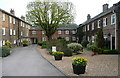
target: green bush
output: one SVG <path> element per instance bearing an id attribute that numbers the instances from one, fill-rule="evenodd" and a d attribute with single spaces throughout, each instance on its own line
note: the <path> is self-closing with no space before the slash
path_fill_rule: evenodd
<path id="1" fill-rule="evenodd" d="M 119 51 L 115 50 L 104 49 L 103 52 L 103 54 L 118 54 L 118 52 Z"/>
<path id="2" fill-rule="evenodd" d="M 87 47 L 88 42 L 89 43 L 87 39 L 86 41 L 86 36 L 84 36 L 82 41 L 81 44 L 83 47 Z"/>
<path id="3" fill-rule="evenodd" d="M 0 57 L 5 57 L 9 55 L 10 55 L 10 48 L 7 47 L 9 46 L 5 46 L 1 48 L 0 47 L 0 51 L 3 51 L 0 53 Z"/>
<path id="4" fill-rule="evenodd" d="M 8 41 L 6 42 L 5 43 L 6 47 L 11 48 L 12 48 L 12 43 Z"/>
<path id="5" fill-rule="evenodd" d="M 22 44 L 23 42 L 23 46 L 28 46 L 29 42 L 28 40 L 23 40 Z"/>
<path id="6" fill-rule="evenodd" d="M 43 45 L 47 45 L 48 42 L 46 41 L 38 41 L 38 45 L 42 46 Z"/>
<path id="7" fill-rule="evenodd" d="M 42 45 L 42 48 L 48 48 L 48 46 L 46 45 Z"/>
<path id="8" fill-rule="evenodd" d="M 65 47 L 63 47 L 61 51 L 64 52 L 64 56 L 72 56 L 72 52 L 69 48 Z"/>
<path id="9" fill-rule="evenodd" d="M 83 51 L 83 48 L 81 44 L 77 43 L 71 43 L 66 46 L 70 49 L 72 49 L 70 50 L 74 53 L 79 53 L 79 51 Z"/>

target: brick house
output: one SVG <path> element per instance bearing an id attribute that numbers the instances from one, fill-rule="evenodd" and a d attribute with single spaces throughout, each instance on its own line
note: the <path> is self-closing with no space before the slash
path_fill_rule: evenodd
<path id="1" fill-rule="evenodd" d="M 108 8 L 108 4 L 104 4 L 103 7 L 103 12 L 102 12 L 94 17 L 92 19 L 90 15 L 91 14 L 88 14 L 87 19 L 84 23 L 80 24 L 79 26 L 83 28 L 83 30 L 86 34 L 87 38 L 88 41 L 92 40 L 93 44 L 94 43 L 96 35 L 96 32 L 101 28 L 103 29 L 104 39 L 108 41 L 109 45 L 108 44 L 107 48 L 112 49 L 116 49 L 120 50 L 120 2 L 117 3 L 112 6 L 113 7 Z"/>
<path id="2" fill-rule="evenodd" d="M 65 38 L 66 41 L 69 41 L 76 42 L 77 39 L 76 34 L 78 26 L 79 25 L 70 25 L 72 26 L 68 25 L 66 26 L 57 28 L 57 31 L 53 34 L 52 39 Z M 47 41 L 48 40 L 43 29 L 39 27 L 40 28 L 34 27 L 30 29 L 30 35 L 31 43 L 37 43 L 39 41 Z"/>
<path id="3" fill-rule="evenodd" d="M 1 46 L 2 46 L 3 44 L 4 46 L 6 41 L 10 41 L 13 45 L 14 47 L 14 45 L 17 46 L 15 45 L 19 46 L 24 39 L 30 40 L 29 39 L 29 30 L 31 25 L 29 23 L 25 22 L 25 19 L 22 15 L 21 19 L 15 16 L 15 13 L 13 9 L 10 10 L 10 13 L 7 12 L 1 9 L 0 8 L 0 12 L 1 16 L 0 14 L 1 18 L 0 17 L 1 21 L 0 19 L 1 26 L 0 24 L 1 28 L 2 32 L 1 30 L 2 34 L 2 41 L 0 41 L 2 43 Z"/>

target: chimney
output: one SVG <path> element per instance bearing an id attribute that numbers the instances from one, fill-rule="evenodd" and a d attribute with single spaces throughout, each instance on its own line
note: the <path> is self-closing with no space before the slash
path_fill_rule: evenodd
<path id="1" fill-rule="evenodd" d="M 107 9 L 108 10 L 109 3 L 108 5 L 107 3 L 103 5 L 103 11 L 104 13 Z"/>
<path id="2" fill-rule="evenodd" d="M 12 15 L 15 15 L 15 13 L 14 9 L 11 9 L 10 12 Z"/>
<path id="3" fill-rule="evenodd" d="M 25 21 L 25 17 L 23 16 L 21 16 L 21 19 Z"/>
<path id="4" fill-rule="evenodd" d="M 90 14 L 87 15 L 87 20 L 90 20 L 91 18 Z"/>

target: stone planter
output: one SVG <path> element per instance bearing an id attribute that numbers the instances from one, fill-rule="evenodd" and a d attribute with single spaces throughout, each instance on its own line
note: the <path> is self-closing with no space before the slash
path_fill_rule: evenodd
<path id="1" fill-rule="evenodd" d="M 55 60 L 62 60 L 62 55 L 57 55 L 59 56 L 54 56 Z"/>
<path id="2" fill-rule="evenodd" d="M 78 74 L 84 74 L 86 69 L 86 66 L 77 66 L 72 64 L 74 74 L 80 75 Z"/>

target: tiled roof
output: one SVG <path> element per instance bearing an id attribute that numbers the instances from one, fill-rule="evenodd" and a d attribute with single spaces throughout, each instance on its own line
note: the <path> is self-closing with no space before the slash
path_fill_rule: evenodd
<path id="1" fill-rule="evenodd" d="M 73 25 L 69 25 L 62 27 L 57 28 L 58 30 L 62 30 L 73 29 L 77 29 L 79 26 L 75 24 Z M 31 27 L 30 31 L 31 30 L 44 30 L 40 27 Z"/>
<path id="2" fill-rule="evenodd" d="M 17 17 L 14 15 L 10 13 L 9 13 L 4 10 L 0 8 L 0 12 L 1 11 L 15 18 L 28 24 L 30 25 L 32 25 L 27 22 L 23 20 L 18 17 Z"/>
<path id="3" fill-rule="evenodd" d="M 119 3 L 120 5 L 120 2 L 119 2 L 115 4 L 107 10 L 103 12 L 102 12 L 89 20 L 86 21 L 81 24 L 84 25 L 89 23 L 100 18 L 101 17 L 109 13 L 113 12 L 113 9 L 114 11 L 116 7 L 115 6 Z"/>

